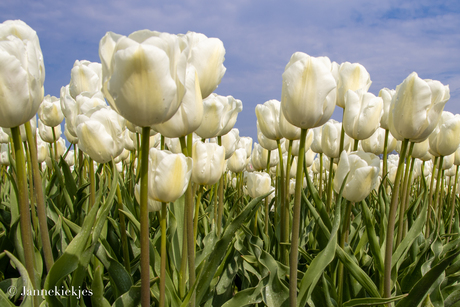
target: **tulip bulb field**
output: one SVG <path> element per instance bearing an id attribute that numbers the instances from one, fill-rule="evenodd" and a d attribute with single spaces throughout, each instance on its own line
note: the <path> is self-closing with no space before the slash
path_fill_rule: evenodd
<path id="1" fill-rule="evenodd" d="M 328 307 L 373 306 L 460 306 L 460 231 L 459 214 L 460 116 L 443 110 L 450 97 L 449 87 L 436 80 L 422 79 L 414 72 L 401 82 L 380 90 L 378 96 L 368 92 L 372 78 L 360 63 L 336 63 L 325 57 L 313 57 L 299 51 L 286 61 L 280 100 L 269 100 L 248 111 L 257 114 L 257 140 L 239 134 L 235 124 L 244 104 L 238 98 L 214 94 L 225 73 L 223 41 L 198 33 L 172 34 L 140 29 L 126 37 L 109 31 L 99 42 L 100 63 L 78 59 L 69 73 L 71 82 L 63 81 L 60 97 L 48 96 L 44 88 L 45 66 L 37 33 L 21 20 L 0 23 L 0 306 L 209 306 L 292 306 Z M 341 123 L 330 118 L 335 108 L 343 108 Z"/>

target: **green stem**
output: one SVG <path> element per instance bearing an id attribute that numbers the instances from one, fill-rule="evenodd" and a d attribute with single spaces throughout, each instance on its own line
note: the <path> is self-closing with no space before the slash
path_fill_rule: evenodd
<path id="1" fill-rule="evenodd" d="M 345 214 L 343 222 L 343 228 L 341 232 L 340 243 L 339 243 L 341 248 L 344 249 L 345 245 L 346 244 L 344 243 L 348 241 L 350 221 L 351 211 L 353 204 L 352 202 L 348 201 L 347 200 L 347 205 Z M 337 277 L 338 275 L 338 306 L 342 306 L 343 302 L 344 284 L 344 275 L 345 277 L 343 263 L 340 261 L 339 263 Z"/>
<path id="2" fill-rule="evenodd" d="M 285 180 L 286 180 L 284 168 L 283 158 L 280 140 L 277 140 L 278 151 L 279 155 L 280 181 L 281 181 L 280 188 L 281 213 L 281 262 L 284 264 L 288 264 L 288 254 L 289 232 L 289 205 L 286 200 L 286 185 Z"/>
<path id="3" fill-rule="evenodd" d="M 402 240 L 403 229 L 404 221 L 404 215 L 406 208 L 406 197 L 408 185 L 410 184 L 409 179 L 409 171 L 411 166 L 409 165 L 412 164 L 408 162 L 406 164 L 404 176 L 403 186 L 399 211 L 398 230 L 397 238 L 395 246 L 395 248 L 397 248 Z M 414 142 L 410 142 L 409 151 L 407 157 L 407 161 L 411 161 L 411 157 L 413 149 L 415 144 Z"/>
<path id="4" fill-rule="evenodd" d="M 444 171 L 442 167 L 444 157 L 440 155 L 437 178 L 436 184 L 435 197 L 434 212 L 437 212 L 438 216 L 438 226 L 439 225 L 441 213 L 440 209 L 442 205 L 440 202 L 440 190 L 442 186 L 442 181 L 443 177 L 440 176 L 443 175 Z"/>
<path id="5" fill-rule="evenodd" d="M 411 160 L 410 168 L 409 173 L 409 183 L 408 188 L 409 186 L 409 190 L 406 194 L 405 200 L 404 201 L 405 207 L 404 212 L 406 211 L 407 205 L 409 202 L 410 195 L 411 185 L 413 174 L 413 170 L 415 163 L 415 158 L 412 157 Z M 404 224 L 403 226 L 401 239 L 402 237 L 403 239 L 406 235 L 408 227 L 406 227 L 406 225 L 409 226 L 409 219 L 410 221 L 409 217 Z"/>
<path id="6" fill-rule="evenodd" d="M 433 191 L 434 191 L 433 186 L 435 178 L 435 173 L 437 164 L 439 157 L 435 157 L 435 159 L 433 163 L 432 175 L 431 178 L 430 187 L 430 191 L 428 201 L 429 201 L 428 205 L 428 209 L 426 227 L 425 238 L 428 238 L 430 234 L 430 224 L 432 207 L 432 203 Z"/>
<path id="7" fill-rule="evenodd" d="M 33 237 L 31 226 L 30 207 L 29 209 L 26 170 L 24 155 L 19 127 L 12 127 L 11 131 L 13 139 L 14 149 L 16 160 L 16 170 L 18 193 L 18 201 L 20 216 L 20 228 L 22 241 L 24 252 L 24 263 L 32 284 L 32 289 L 37 289 L 36 285 L 37 277 L 34 269 L 35 265 Z M 38 306 L 38 297 L 34 295 L 34 306 Z"/>
<path id="8" fill-rule="evenodd" d="M 387 129 L 386 128 L 385 133 L 384 147 L 383 158 L 383 169 L 382 176 L 385 176 L 386 176 L 387 172 L 387 168 L 388 150 L 388 146 L 389 130 Z M 384 186 L 387 187 L 387 178 L 385 177 Z"/>
<path id="9" fill-rule="evenodd" d="M 319 155 L 320 163 L 319 180 L 319 195 L 320 199 L 322 199 L 323 185 L 323 153 L 320 153 Z"/>
<path id="10" fill-rule="evenodd" d="M 291 246 L 289 262 L 290 269 L 289 288 L 289 301 L 291 307 L 297 307 L 297 278 L 298 256 L 300 221 L 301 189 L 303 185 L 303 169 L 305 154 L 305 140 L 307 132 L 307 129 L 301 129 L 301 135 L 299 149 L 299 154 L 297 164 L 296 180 L 295 191 L 295 195 L 293 213 L 293 220 Z"/>
<path id="11" fill-rule="evenodd" d="M 221 233 L 222 225 L 222 221 L 223 209 L 224 203 L 223 194 L 224 176 L 222 175 L 219 180 L 218 192 L 218 196 L 217 225 L 217 236 L 220 237 Z M 218 136 L 218 145 L 222 147 L 222 141 L 221 136 Z"/>
<path id="12" fill-rule="evenodd" d="M 56 161 L 58 160 L 57 145 L 56 133 L 55 132 L 55 127 L 51 127 L 53 136 L 54 155 L 54 160 Z"/>
<path id="13" fill-rule="evenodd" d="M 331 157 L 330 160 L 329 175 L 328 179 L 327 192 L 327 204 L 326 208 L 327 212 L 331 212 L 332 196 L 332 188 L 333 170 L 333 166 L 334 158 Z"/>
<path id="14" fill-rule="evenodd" d="M 358 149 L 359 144 L 359 140 L 357 139 L 355 139 L 354 142 L 354 146 L 353 151 L 357 151 Z"/>
<path id="15" fill-rule="evenodd" d="M 117 197 L 118 211 L 120 222 L 120 232 L 122 244 L 122 248 L 124 263 L 125 268 L 130 275 L 131 273 L 131 269 L 130 265 L 129 252 L 128 241 L 126 231 L 126 226 L 125 217 L 123 213 L 122 214 L 123 206 L 123 201 L 119 184 L 117 184 Z"/>
<path id="16" fill-rule="evenodd" d="M 392 256 L 393 250 L 394 232 L 396 213 L 397 211 L 400 183 L 403 169 L 408 142 L 406 138 L 402 144 L 398 166 L 398 167 L 391 199 L 386 238 L 385 260 L 384 263 L 384 298 L 391 298 L 391 276 Z"/>
<path id="17" fill-rule="evenodd" d="M 148 158 L 150 134 L 150 127 L 142 127 L 142 138 L 140 168 L 140 231 L 141 254 L 140 257 L 141 287 L 141 303 L 142 307 L 146 307 L 150 306 L 150 269 L 149 248 L 150 244 L 149 235 L 149 222 L 148 199 Z M 160 282 L 165 280 L 165 275 L 160 275 Z M 160 291 L 160 296 L 165 294 Z"/>
<path id="18" fill-rule="evenodd" d="M 89 171 L 90 187 L 90 204 L 89 208 L 92 208 L 95 203 L 95 196 L 96 192 L 95 181 L 94 166 L 93 159 L 91 158 L 89 158 Z"/>
<path id="19" fill-rule="evenodd" d="M 165 307 L 165 298 L 166 268 L 166 259 L 167 255 L 166 250 L 166 235 L 167 237 L 166 231 L 167 217 L 166 219 L 167 210 L 166 203 L 162 201 L 161 217 L 160 221 L 161 233 L 161 255 L 160 278 L 160 294 L 159 307 Z"/>
<path id="20" fill-rule="evenodd" d="M 198 189 L 197 202 L 196 200 L 195 208 L 194 227 L 194 246 L 196 250 L 196 242 L 198 229 L 198 225 L 199 213 L 201 205 L 201 199 L 203 191 L 203 185 L 200 185 Z"/>
<path id="21" fill-rule="evenodd" d="M 458 177 L 459 169 L 459 165 L 457 165 L 456 168 L 455 178 L 453 186 L 452 195 L 451 210 L 449 221 L 449 225 L 447 234 L 451 234 L 453 217 L 454 217 L 455 207 L 456 193 Z M 448 241 L 449 243 L 450 238 L 448 235 L 447 243 Z"/>
<path id="22" fill-rule="evenodd" d="M 344 146 L 345 130 L 344 132 L 343 121 L 343 116 L 345 112 L 345 106 L 343 109 L 342 118 L 341 131 L 341 135 L 339 147 L 339 155 L 343 150 Z"/>

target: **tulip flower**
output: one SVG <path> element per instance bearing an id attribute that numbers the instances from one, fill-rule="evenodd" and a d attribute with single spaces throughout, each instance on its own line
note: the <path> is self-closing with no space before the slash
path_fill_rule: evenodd
<path id="1" fill-rule="evenodd" d="M 220 146 L 215 143 L 208 143 L 196 142 L 193 144 L 192 151 L 193 166 L 192 173 L 192 182 L 202 185 L 212 185 L 217 183 L 223 174 L 225 166 L 225 150 L 223 146 Z"/>
<path id="2" fill-rule="evenodd" d="M 356 91 L 360 90 L 366 93 L 369 88 L 372 82 L 369 74 L 366 69 L 362 65 L 358 63 L 353 63 L 345 62 L 340 65 L 338 76 L 339 74 L 339 79 L 337 83 L 337 106 L 341 107 L 346 109 L 346 105 L 345 96 L 348 90 Z"/>
<path id="3" fill-rule="evenodd" d="M 99 53 L 102 65 L 102 90 L 111 107 L 126 119 L 138 126 L 147 127 L 167 121 L 175 114 L 180 105 L 184 94 L 185 76 L 185 55 L 180 49 L 180 38 L 174 35 L 144 30 L 132 33 L 128 37 L 109 32 L 100 40 Z"/>
<path id="4" fill-rule="evenodd" d="M 149 152 L 149 194 L 151 198 L 157 201 L 166 203 L 175 201 L 185 193 L 192 173 L 192 158 L 186 157 L 182 154 L 173 154 L 172 152 L 164 150 L 159 150 L 155 148 L 151 148 Z"/>
<path id="5" fill-rule="evenodd" d="M 446 156 L 450 155 L 455 152 L 460 144 L 460 114 L 453 115 L 451 112 L 443 111 L 437 126 L 429 137 L 429 145 L 431 154 L 437 156 Z"/>
<path id="6" fill-rule="evenodd" d="M 61 110 L 60 100 L 54 96 L 46 95 L 38 110 L 38 115 L 40 119 L 46 126 L 53 127 L 60 125 L 64 118 L 64 115 Z"/>
<path id="7" fill-rule="evenodd" d="M 163 123 L 152 126 L 154 129 L 164 136 L 171 138 L 177 138 L 184 137 L 194 132 L 201 124 L 203 116 L 203 104 L 196 70 L 191 66 L 186 73 L 186 80 L 185 85 L 186 91 L 183 97 L 182 102 L 177 111 L 170 119 Z"/>
<path id="8" fill-rule="evenodd" d="M 0 165 L 10 165 L 9 156 L 9 146 L 6 144 L 2 144 L 4 143 L 0 144 Z"/>
<path id="9" fill-rule="evenodd" d="M 99 163 L 105 163 L 110 161 L 122 152 L 124 143 L 122 135 L 124 127 L 125 120 L 113 110 L 108 108 L 102 108 L 91 114 L 85 115 L 78 115 L 76 119 L 76 131 L 79 142 L 78 143 L 80 149 L 91 157 L 95 161 Z"/>
<path id="10" fill-rule="evenodd" d="M 252 150 L 252 143 L 253 141 L 251 137 L 240 137 L 240 139 L 236 147 L 238 149 L 240 148 L 244 148 L 246 152 L 246 158 L 248 158 L 251 156 Z"/>
<path id="11" fill-rule="evenodd" d="M 264 172 L 252 172 L 247 175 L 247 186 L 248 192 L 250 197 L 255 198 L 263 195 L 271 191 L 271 180 L 270 175 Z"/>
<path id="12" fill-rule="evenodd" d="M 233 127 L 235 125 L 238 113 L 242 111 L 242 104 L 241 100 L 236 99 L 231 96 L 221 96 L 213 93 L 203 100 L 203 118 L 201 124 L 195 132 L 197 134 L 202 138 L 210 138 L 227 134 Z"/>
<path id="13" fill-rule="evenodd" d="M 225 149 L 225 158 L 226 160 L 230 158 L 236 149 L 236 147 L 238 143 L 240 138 L 239 135 L 239 130 L 235 128 L 230 131 L 230 132 L 223 136 L 222 137 L 222 145 Z"/>
<path id="14" fill-rule="evenodd" d="M 283 114 L 288 122 L 297 127 L 304 129 L 314 128 L 323 125 L 331 116 L 335 108 L 336 94 L 336 90 L 337 84 L 331 71 L 329 58 L 315 58 L 303 53 L 298 52 L 292 55 L 290 62 L 287 65 L 283 74 L 283 80 L 281 106 Z"/>
<path id="15" fill-rule="evenodd" d="M 363 140 L 368 138 L 379 128 L 380 118 L 382 114 L 383 102 L 382 98 L 376 96 L 371 93 L 363 92 L 360 90 L 356 91 L 348 90 L 345 94 L 344 98 L 346 105 L 343 116 L 343 126 L 346 134 L 356 140 Z"/>
<path id="16" fill-rule="evenodd" d="M 252 151 L 251 158 L 251 164 L 254 168 L 254 169 L 259 171 L 263 170 L 267 168 L 268 156 L 268 150 L 264 148 L 259 144 L 255 143 Z"/>
<path id="17" fill-rule="evenodd" d="M 85 60 L 80 61 L 76 60 L 71 71 L 71 77 L 69 85 L 69 92 L 72 98 L 76 99 L 78 95 L 84 92 L 88 92 L 93 93 L 101 90 L 102 86 L 102 65 L 96 62 L 92 62 Z"/>
<path id="18" fill-rule="evenodd" d="M 310 149 L 308 149 L 305 153 L 305 160 L 306 167 L 308 167 L 312 166 L 316 155 L 317 154 Z"/>
<path id="19" fill-rule="evenodd" d="M 158 201 L 155 200 L 149 196 L 148 201 L 148 211 L 151 212 L 161 211 L 162 207 L 162 203 Z M 135 186 L 134 193 L 135 197 L 139 204 L 140 200 L 140 184 L 136 184 Z"/>
<path id="20" fill-rule="evenodd" d="M 44 125 L 42 121 L 39 118 L 38 123 L 38 128 L 40 136 L 42 140 L 48 143 L 52 143 L 56 140 L 59 139 L 62 133 L 61 128 L 61 126 L 59 125 L 55 127 L 51 127 Z M 53 132 L 54 129 L 54 134 Z"/>
<path id="21" fill-rule="evenodd" d="M 263 104 L 258 104 L 255 109 L 260 131 L 270 140 L 278 140 L 284 137 L 281 134 L 279 121 L 280 115 L 280 101 L 273 99 L 268 101 Z"/>
<path id="22" fill-rule="evenodd" d="M 389 130 L 389 124 L 390 108 L 392 99 L 396 92 L 395 90 L 391 90 L 387 88 L 382 88 L 379 93 L 379 97 L 381 97 L 383 102 L 383 112 L 382 116 L 380 120 L 380 125 L 383 129 L 388 130 Z"/>
<path id="23" fill-rule="evenodd" d="M 372 153 L 376 155 L 384 154 L 385 133 L 385 129 L 379 127 L 368 139 L 362 140 L 361 144 L 364 151 Z M 387 152 L 391 152 L 396 149 L 397 141 L 392 135 L 388 135 Z"/>
<path id="24" fill-rule="evenodd" d="M 322 154 L 323 152 L 321 145 L 322 141 L 321 142 L 322 136 L 322 127 L 317 127 L 312 129 L 313 133 L 313 139 L 311 145 L 311 149 L 316 153 Z"/>
<path id="25" fill-rule="evenodd" d="M 190 53 L 188 58 L 188 62 L 195 67 L 197 72 L 201 91 L 201 96 L 204 98 L 208 97 L 217 87 L 220 83 L 222 78 L 225 73 L 226 69 L 223 63 L 224 61 L 225 49 L 221 40 L 217 38 L 207 38 L 204 34 L 192 32 L 187 32 L 187 34 L 182 36 L 184 43 L 185 41 L 186 47 Z"/>
<path id="26" fill-rule="evenodd" d="M 287 121 L 283 113 L 284 112 L 279 112 L 279 128 L 281 135 L 285 138 L 289 140 L 296 140 L 300 139 L 301 129 L 293 125 Z"/>
<path id="27" fill-rule="evenodd" d="M 407 139 L 411 142 L 420 142 L 428 138 L 436 127 L 446 102 L 450 99 L 449 87 L 442 85 L 439 81 L 429 80 L 422 80 L 414 71 L 396 88 L 396 92 L 390 107 L 389 125 L 390 131 L 395 138 L 399 140 Z"/>
<path id="28" fill-rule="evenodd" d="M 35 116 L 42 101 L 43 101 L 45 72 L 43 57 L 38 38 L 36 32 L 21 20 L 8 20 L 0 24 L 0 62 L 5 64 L 0 67 L 0 83 L 2 87 L 0 98 L 0 127 L 10 128 L 19 126 L 25 123 Z"/>
<path id="29" fill-rule="evenodd" d="M 256 122 L 257 130 L 257 136 L 259 144 L 264 148 L 270 151 L 274 150 L 278 148 L 278 144 L 277 141 L 267 138 L 260 129 L 260 126 L 258 121 Z"/>
<path id="30" fill-rule="evenodd" d="M 246 150 L 242 148 L 238 149 L 236 149 L 234 153 L 232 155 L 227 161 L 227 166 L 230 171 L 234 173 L 239 173 L 243 171 L 245 169 L 246 165 Z"/>
<path id="31" fill-rule="evenodd" d="M 380 169 L 380 160 L 376 155 L 359 151 L 348 154 L 344 151 L 343 151 L 340 157 L 340 158 L 334 180 L 334 190 L 339 193 L 343 183 L 344 185 L 344 189 L 342 195 L 344 198 L 352 202 L 359 202 L 365 199 L 375 187 Z M 348 173 L 348 176 L 345 183 L 343 182 Z"/>
<path id="32" fill-rule="evenodd" d="M 339 158 L 340 154 L 339 149 L 340 142 L 340 138 L 342 123 L 338 122 L 334 120 L 329 120 L 322 128 L 321 146 L 324 154 L 325 154 L 330 158 Z M 350 144 L 350 139 L 346 134 L 344 141 L 344 150 L 346 150 Z"/>

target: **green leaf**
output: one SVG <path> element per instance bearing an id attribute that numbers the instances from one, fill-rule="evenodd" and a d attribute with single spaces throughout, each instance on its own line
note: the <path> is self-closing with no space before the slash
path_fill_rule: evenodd
<path id="1" fill-rule="evenodd" d="M 400 301 L 396 306 L 399 307 L 408 307 L 417 306 L 424 299 L 432 285 L 445 270 L 449 265 L 460 253 L 460 249 L 455 250 L 448 255 L 429 271 L 422 277 L 410 291 L 408 296 Z"/>
<path id="2" fill-rule="evenodd" d="M 112 307 L 137 307 L 140 305 L 141 297 L 141 286 L 139 285 L 133 285 L 129 290 L 128 292 L 117 298 Z"/>
<path id="3" fill-rule="evenodd" d="M 222 236 L 216 243 L 208 257 L 205 265 L 199 279 L 197 280 L 196 299 L 197 304 L 200 305 L 208 290 L 215 273 L 221 264 L 221 262 L 227 251 L 228 246 L 233 239 L 236 232 L 241 225 L 248 217 L 252 217 L 255 210 L 257 210 L 263 198 L 265 198 L 269 193 L 254 199 L 250 202 L 230 224 L 226 227 Z"/>
<path id="4" fill-rule="evenodd" d="M 334 224 L 331 231 L 327 245 L 313 260 L 311 264 L 304 275 L 300 283 L 300 289 L 298 295 L 297 306 L 305 306 L 322 274 L 326 268 L 333 260 L 336 252 L 337 240 L 337 232 L 339 228 L 340 224 L 340 214 L 341 210 L 340 201 L 336 203 L 335 215 L 334 220 Z"/>
<path id="5" fill-rule="evenodd" d="M 391 298 L 363 298 L 353 299 L 344 303 L 342 307 L 363 306 L 375 306 L 387 304 L 401 299 L 407 296 L 407 294 L 403 294 L 403 295 L 396 296 Z"/>

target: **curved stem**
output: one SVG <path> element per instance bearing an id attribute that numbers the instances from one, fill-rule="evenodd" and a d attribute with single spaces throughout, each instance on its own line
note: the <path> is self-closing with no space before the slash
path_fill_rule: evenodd
<path id="1" fill-rule="evenodd" d="M 222 223 L 223 207 L 224 206 L 223 193 L 224 177 L 223 174 L 220 178 L 219 182 L 218 193 L 218 201 L 217 220 L 217 234 L 219 238 L 221 234 Z M 218 145 L 222 147 L 222 141 L 221 136 L 218 136 Z"/>
<path id="2" fill-rule="evenodd" d="M 140 229 L 140 234 L 141 252 L 140 261 L 141 283 L 141 303 L 142 307 L 146 307 L 150 306 L 150 273 L 149 250 L 150 241 L 149 238 L 149 223 L 148 200 L 148 155 L 149 151 L 150 127 L 143 127 L 142 130 L 141 161 L 140 170 Z M 160 282 L 165 279 L 165 275 L 160 275 Z"/>
<path id="3" fill-rule="evenodd" d="M 300 222 L 301 189 L 303 185 L 303 170 L 305 155 L 305 141 L 307 129 L 301 129 L 301 135 L 299 149 L 299 154 L 297 164 L 296 180 L 295 191 L 295 195 L 293 213 L 293 222 L 292 231 L 291 248 L 289 262 L 290 269 L 289 290 L 289 301 L 291 307 L 297 307 L 297 271 L 299 238 Z"/>
<path id="4" fill-rule="evenodd" d="M 398 166 L 398 167 L 391 199 L 386 238 L 385 260 L 384 265 L 384 298 L 391 298 L 391 276 L 392 256 L 393 250 L 394 232 L 396 213 L 397 211 L 400 183 L 403 169 L 408 142 L 406 138 L 402 144 Z"/>

